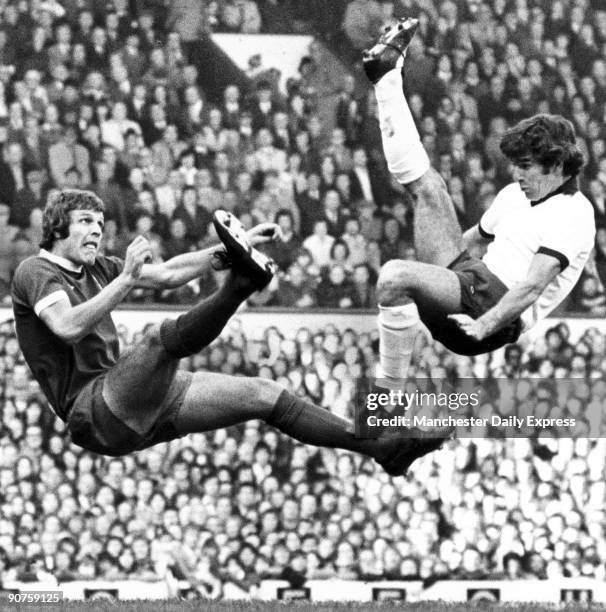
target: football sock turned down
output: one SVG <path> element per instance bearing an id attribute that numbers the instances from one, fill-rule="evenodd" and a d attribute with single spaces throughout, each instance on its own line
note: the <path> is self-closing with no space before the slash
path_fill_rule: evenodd
<path id="1" fill-rule="evenodd" d="M 160 330 L 162 344 L 168 353 L 174 357 L 181 358 L 189 356 L 198 352 L 217 338 L 231 317 L 236 311 L 242 302 L 248 298 L 256 289 L 250 283 L 238 282 L 238 278 L 233 276 L 213 294 L 199 303 L 190 310 L 173 320 L 165 320 L 162 324 Z"/>
<path id="2" fill-rule="evenodd" d="M 380 312 L 378 316 L 380 368 L 377 372 L 377 378 L 385 380 L 401 380 L 407 378 L 413 350 L 416 337 L 419 331 L 419 316 L 417 307 L 413 302 L 405 305 L 390 307 L 379 306 Z M 377 381 L 377 385 L 381 386 L 381 381 Z"/>
<path id="3" fill-rule="evenodd" d="M 299 398 L 285 389 L 279 397 L 270 416 L 266 419 L 267 423 L 293 438 L 303 443 L 317 446 L 339 448 L 364 454 L 375 458 L 379 447 L 376 440 L 355 438 L 353 432 L 353 426 L 349 421 L 336 415 L 325 409 Z"/>
<path id="4" fill-rule="evenodd" d="M 378 104 L 378 110 L 383 148 L 390 171 L 400 183 L 405 184 L 412 182 L 420 178 L 430 167 L 429 159 L 420 139 L 415 123 L 402 89 L 402 80 L 401 69 L 398 67 L 386 73 L 375 85 L 375 93 Z"/>

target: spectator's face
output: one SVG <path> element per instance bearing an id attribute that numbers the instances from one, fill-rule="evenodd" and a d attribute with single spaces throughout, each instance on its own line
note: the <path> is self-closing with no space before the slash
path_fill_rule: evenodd
<path id="1" fill-rule="evenodd" d="M 199 189 L 205 189 L 211 187 L 212 181 L 212 175 L 208 169 L 203 168 L 199 170 L 196 174 L 195 179 L 196 187 Z"/>
<path id="2" fill-rule="evenodd" d="M 119 19 L 117 14 L 112 12 L 106 15 L 105 22 L 106 29 L 114 32 L 118 29 L 119 25 Z"/>
<path id="3" fill-rule="evenodd" d="M 193 65 L 188 65 L 183 68 L 182 73 L 184 83 L 188 85 L 197 85 L 198 77 L 198 72 L 197 68 Z"/>
<path id="4" fill-rule="evenodd" d="M 53 514 L 58 511 L 59 507 L 58 499 L 54 493 L 47 493 L 42 500 L 42 507 L 44 514 Z"/>
<path id="5" fill-rule="evenodd" d="M 283 507 L 282 512 L 284 520 L 289 521 L 294 521 L 298 520 L 299 516 L 299 507 L 297 503 L 293 500 L 287 500 Z"/>
<path id="6" fill-rule="evenodd" d="M 58 534 L 61 529 L 61 524 L 59 520 L 56 516 L 49 516 L 44 523 L 46 531 L 52 534 Z"/>
<path id="7" fill-rule="evenodd" d="M 405 577 L 413 577 L 419 575 L 418 565 L 415 559 L 408 558 L 403 560 L 400 569 L 400 574 Z"/>
<path id="8" fill-rule="evenodd" d="M 56 30 L 56 39 L 59 44 L 69 44 L 71 41 L 71 29 L 68 24 L 64 24 L 59 26 Z"/>
<path id="9" fill-rule="evenodd" d="M 173 476 L 178 482 L 182 482 L 187 481 L 189 477 L 187 464 L 183 462 L 178 462 L 180 463 L 175 464 L 173 468 Z"/>
<path id="10" fill-rule="evenodd" d="M 40 449 L 42 445 L 43 440 L 42 429 L 37 426 L 29 426 L 26 431 L 26 442 L 29 447 L 35 449 Z"/>
<path id="11" fill-rule="evenodd" d="M 181 219 L 175 219 L 171 224 L 170 231 L 171 229 L 171 236 L 179 241 L 185 237 L 186 229 L 185 225 Z"/>
<path id="12" fill-rule="evenodd" d="M 335 190 L 331 190 L 326 193 L 324 202 L 326 208 L 329 212 L 336 213 L 338 212 L 340 205 L 340 198 L 339 193 Z"/>
<path id="13" fill-rule="evenodd" d="M 239 89 L 234 85 L 229 85 L 225 90 L 224 96 L 225 102 L 230 103 L 237 103 L 239 99 Z"/>
<path id="14" fill-rule="evenodd" d="M 118 121 L 124 121 L 127 116 L 127 112 L 126 105 L 122 102 L 116 102 L 112 109 L 112 116 Z"/>
<path id="15" fill-rule="evenodd" d="M 149 547 L 145 539 L 139 538 L 133 541 L 132 548 L 133 554 L 136 560 L 143 560 L 147 558 L 149 551 Z"/>
<path id="16" fill-rule="evenodd" d="M 262 103 L 266 103 L 270 101 L 272 96 L 272 92 L 270 88 L 263 88 L 259 89 L 257 94 L 259 102 Z"/>
<path id="17" fill-rule="evenodd" d="M 362 149 L 355 149 L 353 156 L 353 161 L 355 166 L 362 168 L 366 167 L 367 161 L 367 157 L 366 152 Z"/>
<path id="18" fill-rule="evenodd" d="M 168 125 L 165 130 L 163 138 L 167 143 L 171 144 L 175 144 L 178 140 L 178 135 L 177 131 L 176 126 L 172 125 Z M 164 109 L 160 106 L 156 105 L 159 110 L 160 110 L 162 115 L 164 115 Z"/>
<path id="19" fill-rule="evenodd" d="M 394 219 L 390 219 L 385 222 L 384 229 L 385 236 L 390 242 L 399 239 L 399 226 L 398 222 Z"/>
<path id="20" fill-rule="evenodd" d="M 228 156 L 224 153 L 220 152 L 216 154 L 215 163 L 217 170 L 222 171 L 229 171 L 229 161 Z"/>
<path id="21" fill-rule="evenodd" d="M 250 174 L 246 173 L 240 173 L 237 178 L 237 186 L 239 191 L 244 193 L 248 192 L 251 188 L 252 184 L 252 180 Z"/>
<path id="22" fill-rule="evenodd" d="M 138 191 L 142 188 L 144 181 L 144 176 L 142 170 L 136 167 L 131 170 L 129 177 L 129 183 L 134 189 Z"/>
<path id="23" fill-rule="evenodd" d="M 285 214 L 279 216 L 277 220 L 277 224 L 284 233 L 290 233 L 292 229 L 292 220 L 290 215 L 283 215 Z"/>
<path id="24" fill-rule="evenodd" d="M 138 203 L 140 208 L 144 210 L 149 214 L 153 214 L 155 209 L 155 204 L 152 193 L 145 190 L 140 193 L 138 197 Z"/>
<path id="25" fill-rule="evenodd" d="M 288 127 L 288 114 L 280 112 L 274 115 L 274 127 L 276 131 L 286 130 Z"/>
<path id="26" fill-rule="evenodd" d="M 315 223 L 314 228 L 314 234 L 317 236 L 321 237 L 325 237 L 327 234 L 327 227 L 326 222 L 322 221 L 319 221 Z"/>
<path id="27" fill-rule="evenodd" d="M 80 177 L 79 172 L 71 171 L 65 174 L 65 179 L 64 184 L 66 188 L 74 189 L 80 187 Z"/>
<path id="28" fill-rule="evenodd" d="M 6 159 L 8 163 L 16 165 L 21 163 L 23 155 L 21 145 L 17 143 L 11 143 L 8 147 L 6 153 Z"/>
<path id="29" fill-rule="evenodd" d="M 269 147 L 273 145 L 273 139 L 269 130 L 265 129 L 261 129 L 258 133 L 258 145 L 260 148 Z"/>
<path id="30" fill-rule="evenodd" d="M 222 125 L 222 112 L 218 109 L 212 109 L 209 114 L 209 126 L 214 130 L 219 130 Z"/>
<path id="31" fill-rule="evenodd" d="M 92 42 L 94 46 L 99 46 L 101 47 L 105 45 L 106 41 L 106 34 L 104 29 L 100 27 L 95 27 L 92 32 Z"/>
<path id="32" fill-rule="evenodd" d="M 319 543 L 317 551 L 320 558 L 326 560 L 330 558 L 334 554 L 335 550 L 334 544 L 330 539 L 326 538 L 322 538 Z"/>
<path id="33" fill-rule="evenodd" d="M 98 182 L 105 184 L 111 179 L 113 174 L 110 167 L 108 163 L 102 161 L 98 163 L 96 168 L 97 170 L 97 178 Z"/>
<path id="34" fill-rule="evenodd" d="M 135 561 L 133 554 L 130 550 L 126 549 L 120 556 L 118 562 L 121 569 L 127 573 L 133 570 Z"/>
<path id="35" fill-rule="evenodd" d="M 91 28 L 94 22 L 92 12 L 85 10 L 81 11 L 78 17 L 78 24 L 82 30 L 87 31 Z"/>
<path id="36" fill-rule="evenodd" d="M 86 49 L 84 45 L 80 43 L 78 43 L 72 46 L 72 64 L 75 64 L 85 66 L 87 58 L 86 53 Z M 77 99 L 77 90 L 73 87 L 69 88 L 73 91 L 73 100 Z"/>
<path id="37" fill-rule="evenodd" d="M 238 493 L 238 504 L 246 508 L 251 507 L 255 502 L 256 495 L 253 487 L 247 485 L 243 485 L 240 489 Z"/>
<path id="38" fill-rule="evenodd" d="M 200 98 L 197 88 L 194 86 L 190 86 L 185 89 L 184 97 L 186 104 L 191 105 L 195 104 Z"/>
<path id="39" fill-rule="evenodd" d="M 95 478 L 90 474 L 83 474 L 78 478 L 77 485 L 78 492 L 82 495 L 87 496 L 92 495 L 94 492 L 96 487 Z"/>

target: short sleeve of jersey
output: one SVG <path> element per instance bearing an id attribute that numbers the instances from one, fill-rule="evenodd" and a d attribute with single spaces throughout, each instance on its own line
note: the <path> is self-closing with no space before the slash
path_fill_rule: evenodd
<path id="1" fill-rule="evenodd" d="M 591 250 L 595 234 L 595 227 L 592 216 L 591 204 L 587 203 L 585 207 L 568 205 L 560 210 L 557 215 L 551 215 L 549 219 L 552 223 L 545 223 L 541 231 L 540 246 L 537 252 L 553 256 L 560 262 L 561 270 L 565 269 L 573 259 L 582 252 Z"/>
<path id="2" fill-rule="evenodd" d="M 489 239 L 493 239 L 495 234 L 495 228 L 500 218 L 510 210 L 512 198 L 519 198 L 519 187 L 515 182 L 505 187 L 498 192 L 490 206 L 482 216 L 479 225 L 479 231 L 483 238 Z"/>
<path id="3" fill-rule="evenodd" d="M 45 308 L 64 298 L 68 299 L 63 280 L 53 264 L 39 257 L 32 257 L 23 262 L 17 269 L 13 281 L 13 299 L 19 303 L 34 310 L 37 316 Z"/>

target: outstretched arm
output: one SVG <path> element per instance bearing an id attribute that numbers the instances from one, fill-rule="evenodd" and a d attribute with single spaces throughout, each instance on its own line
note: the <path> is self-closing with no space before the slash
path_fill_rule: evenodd
<path id="1" fill-rule="evenodd" d="M 156 264 L 144 264 L 141 274 L 136 283 L 136 287 L 160 289 L 166 289 L 179 287 L 194 279 L 199 277 L 209 268 L 214 253 L 221 249 L 219 244 L 202 250 L 178 255 L 164 262 Z"/>
<path id="2" fill-rule="evenodd" d="M 161 264 L 143 264 L 141 274 L 137 281 L 137 287 L 168 289 L 180 287 L 188 282 L 201 276 L 210 266 L 214 253 L 222 248 L 220 244 L 203 250 L 178 255 Z M 248 239 L 253 246 L 273 241 L 281 234 L 278 226 L 272 223 L 263 223 L 256 226 L 247 232 Z"/>
<path id="3" fill-rule="evenodd" d="M 561 269 L 560 261 L 551 255 L 537 253 L 533 259 L 527 277 L 525 281 L 511 288 L 496 305 L 476 320 L 464 314 L 457 314 L 449 315 L 449 319 L 455 321 L 462 330 L 469 336 L 479 341 L 489 336 L 513 321 L 517 318 L 539 298 L 546 287 L 557 275 Z"/>

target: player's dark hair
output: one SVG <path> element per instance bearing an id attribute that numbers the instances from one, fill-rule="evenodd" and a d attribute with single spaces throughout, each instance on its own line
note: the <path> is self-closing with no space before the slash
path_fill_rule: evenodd
<path id="1" fill-rule="evenodd" d="M 76 210 L 91 210 L 97 212 L 104 212 L 105 208 L 101 199 L 91 191 L 72 189 L 64 189 L 58 192 L 50 193 L 43 214 L 43 235 L 39 245 L 42 249 L 50 249 L 57 238 L 63 239 L 68 236 L 70 221 L 70 212 Z"/>
<path id="2" fill-rule="evenodd" d="M 515 164 L 527 157 L 543 166 L 546 174 L 553 166 L 562 163 L 563 175 L 573 177 L 578 175 L 585 161 L 583 153 L 576 143 L 576 137 L 574 128 L 571 122 L 559 115 L 547 114 L 539 114 L 521 121 L 505 132 L 500 144 L 500 148 L 503 154 Z"/>

